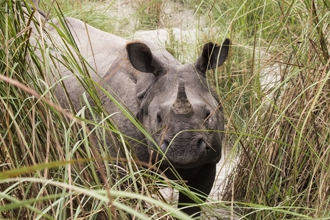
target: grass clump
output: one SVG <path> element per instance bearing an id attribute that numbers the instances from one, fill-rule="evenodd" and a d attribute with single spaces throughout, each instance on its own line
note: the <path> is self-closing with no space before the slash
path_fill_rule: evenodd
<path id="1" fill-rule="evenodd" d="M 137 11 L 137 15 L 139 22 L 136 27 L 137 30 L 144 29 L 157 29 L 160 25 L 161 17 L 160 19 L 162 6 L 162 1 L 158 0 L 149 0 L 147 1 L 137 1 L 136 5 Z"/>
<path id="2" fill-rule="evenodd" d="M 236 65 L 232 69 L 246 64 L 246 79 L 240 74 L 234 78 L 223 76 L 223 84 L 235 80 L 236 87 L 229 83 L 233 89 L 224 91 L 228 98 L 223 103 L 230 103 L 235 99 L 235 105 L 227 105 L 228 110 L 231 114 L 229 128 L 234 136 L 235 144 L 240 148 L 239 153 L 238 164 L 230 176 L 224 191 L 223 200 L 232 201 L 241 212 L 249 219 L 327 218 L 330 216 L 329 209 L 329 184 L 330 178 L 328 170 L 330 165 L 329 156 L 329 74 L 329 21 L 329 5 L 322 1 L 283 1 L 279 2 L 261 1 L 245 1 L 240 7 L 241 11 L 236 11 L 235 17 L 231 20 L 235 39 L 241 44 L 235 50 L 244 50 L 249 52 L 240 53 L 240 57 L 235 59 Z M 276 81 L 268 82 L 263 76 L 275 76 Z M 245 29 L 241 24 L 247 24 Z"/>
<path id="3" fill-rule="evenodd" d="M 330 99 L 329 94 L 329 44 L 329 2 L 320 0 L 254 1 L 206 1 L 180 2 L 188 8 L 195 10 L 196 19 L 206 18 L 207 27 L 195 26 L 197 32 L 208 27 L 209 36 L 196 34 L 196 46 L 211 39 L 221 45 L 224 36 L 230 37 L 232 43 L 229 61 L 219 70 L 208 75 L 220 94 L 221 102 L 226 115 L 226 145 L 235 149 L 237 165 L 228 178 L 222 194 L 223 201 L 212 201 L 203 205 L 209 216 L 223 218 L 222 208 L 230 209 L 232 217 L 236 211 L 245 219 L 326 219 L 330 217 L 329 132 Z M 67 57 L 65 65 L 82 76 L 82 81 L 97 105 L 92 107 L 86 97 L 84 109 L 74 114 L 69 113 L 57 105 L 52 90 L 61 82 L 49 79 L 49 75 L 58 76 L 58 70 L 54 69 L 52 64 L 57 59 L 48 42 L 40 40 L 41 56 L 36 54 L 36 48 L 30 45 L 31 30 L 27 25 L 34 23 L 39 27 L 40 23 L 33 19 L 33 11 L 24 1 L 21 5 L 13 1 L 3 1 L 0 5 L 0 46 L 0 77 L 0 218 L 11 219 L 29 217 L 36 219 L 58 219 L 75 218 L 98 219 L 127 219 L 134 215 L 141 219 L 186 218 L 181 213 L 165 204 L 156 186 L 169 184 L 151 169 L 141 170 L 130 155 L 122 163 L 123 171 L 113 171 L 117 161 L 109 157 L 103 143 L 108 137 L 128 153 L 128 141 L 112 124 L 109 116 L 92 94 L 97 85 L 88 81 L 88 65 L 82 57 L 72 57 L 70 51 L 64 51 L 63 56 Z M 132 8 L 137 7 L 136 12 L 127 11 L 129 16 L 122 18 L 109 15 L 108 11 L 116 5 L 117 1 L 112 1 L 105 6 L 103 1 L 49 1 L 40 6 L 55 17 L 68 16 L 79 18 L 101 29 L 123 36 L 131 36 L 133 31 L 139 28 L 148 29 L 159 27 L 164 1 L 138 1 Z M 179 55 L 185 53 L 187 46 L 197 48 L 192 43 L 176 40 L 173 30 L 165 46 L 180 60 Z M 74 42 L 70 41 L 70 34 L 64 30 L 61 37 L 75 50 Z M 181 186 L 174 182 L 170 182 L 173 187 L 182 190 Z M 84 119 L 86 114 L 91 114 L 91 120 Z M 96 134 L 97 140 L 91 139 L 92 133 Z M 119 181 L 112 181 L 114 176 L 119 177 Z M 191 57 L 198 55 L 196 48 Z M 132 120 L 133 116 L 126 114 Z"/>

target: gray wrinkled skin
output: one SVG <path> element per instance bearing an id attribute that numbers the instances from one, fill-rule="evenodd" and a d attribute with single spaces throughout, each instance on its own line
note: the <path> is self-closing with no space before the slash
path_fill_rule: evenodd
<path id="1" fill-rule="evenodd" d="M 206 80 L 203 76 L 201 76 L 191 64 L 178 66 L 156 81 L 142 104 L 138 117 L 143 123 L 149 132 L 154 133 L 158 131 L 154 136 L 155 140 L 160 145 L 163 152 L 165 152 L 166 158 L 177 168 L 192 168 L 205 163 L 212 163 L 216 164 L 220 159 L 221 155 L 221 147 L 222 133 L 218 132 L 211 132 L 211 130 L 223 131 L 223 119 L 222 114 L 218 109 L 218 102 L 209 91 Z M 183 82 L 187 98 L 191 106 L 189 111 L 181 113 L 176 112 L 174 103 L 176 102 L 179 84 L 180 79 Z"/>
<path id="2" fill-rule="evenodd" d="M 125 52 L 115 61 L 102 81 L 108 90 L 112 89 L 138 118 L 153 137 L 159 147 L 155 146 L 149 140 L 147 148 L 139 145 L 135 146 L 135 152 L 140 160 L 148 161 L 150 154 L 154 162 L 161 159 L 166 155 L 161 167 L 164 171 L 169 166 L 174 166 L 183 179 L 188 181 L 187 184 L 193 191 L 198 190 L 208 195 L 212 187 L 215 177 L 216 163 L 220 161 L 224 126 L 224 120 L 219 101 L 214 92 L 208 85 L 205 75 L 205 71 L 221 65 L 226 59 L 230 42 L 226 40 L 221 48 L 211 43 L 205 45 L 202 53 L 195 64 L 180 65 L 167 51 L 160 49 L 155 50 L 149 42 L 132 42 L 127 44 Z M 129 127 L 129 122 L 118 114 L 117 122 L 122 131 L 140 140 L 144 138 L 134 126 Z M 199 215 L 200 207 L 191 207 L 183 210 L 188 214 L 194 214 Z M 179 203 L 190 203 L 194 201 L 180 193 L 179 198 Z M 102 98 L 108 110 L 115 108 L 111 102 Z M 165 173 L 171 178 L 175 178 L 173 174 L 169 171 Z M 131 96 L 131 90 L 135 85 L 135 96 Z M 128 85 L 129 79 L 134 82 Z M 178 206 L 185 208 L 184 204 Z M 126 96 L 128 91 L 130 95 Z"/>
<path id="3" fill-rule="evenodd" d="M 201 55 L 195 63 L 182 65 L 170 54 L 165 50 L 149 43 L 140 41 L 129 42 L 117 36 L 101 31 L 73 18 L 67 18 L 68 25 L 82 55 L 91 65 L 90 74 L 92 79 L 100 84 L 111 94 L 119 99 L 142 123 L 148 132 L 152 134 L 159 147 L 155 146 L 149 141 L 143 145 L 131 140 L 131 145 L 140 161 L 148 162 L 151 155 L 154 162 L 162 158 L 161 150 L 167 159 L 163 161 L 161 168 L 165 170 L 170 164 L 174 166 L 191 189 L 195 188 L 208 195 L 212 187 L 215 176 L 215 165 L 220 160 L 224 126 L 224 121 L 218 98 L 209 86 L 205 77 L 206 70 L 215 68 L 223 63 L 227 57 L 230 41 L 226 40 L 221 48 L 212 43 L 206 44 Z M 99 91 L 99 95 L 104 106 L 109 114 L 118 112 L 111 118 L 123 133 L 140 141 L 145 141 L 144 135 L 121 113 L 119 109 L 103 92 Z M 65 77 L 64 82 L 74 106 L 77 111 L 81 108 L 82 95 L 85 90 L 78 80 L 72 73 L 59 63 L 58 65 L 61 70 L 61 76 Z M 57 98 L 63 107 L 68 108 L 68 102 L 61 87 L 57 86 L 56 91 Z M 189 197 L 179 194 L 179 203 L 194 203 Z M 183 209 L 187 214 L 195 214 L 200 211 L 199 207 Z M 61 45 L 60 39 L 55 29 L 51 28 L 49 30 L 53 37 Z M 173 173 L 167 172 L 168 177 L 173 178 Z M 113 155 L 115 151 L 111 151 Z"/>

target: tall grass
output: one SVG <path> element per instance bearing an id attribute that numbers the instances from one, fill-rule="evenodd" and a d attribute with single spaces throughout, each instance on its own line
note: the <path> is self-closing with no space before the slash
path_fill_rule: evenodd
<path id="1" fill-rule="evenodd" d="M 237 155 L 236 166 L 228 178 L 222 194 L 223 201 L 212 201 L 204 204 L 205 215 L 221 219 L 224 215 L 221 209 L 229 209 L 233 214 L 238 212 L 242 219 L 330 219 L 329 128 L 329 74 L 329 43 L 330 2 L 326 0 L 291 0 L 271 1 L 267 0 L 221 1 L 205 0 L 201 1 L 179 1 L 184 7 L 195 10 L 195 19 L 204 21 L 207 25 L 202 27 L 198 25 L 194 29 L 208 28 L 216 31 L 209 35 L 196 35 L 198 45 L 205 41 L 211 40 L 221 43 L 223 36 L 231 37 L 232 44 L 229 61 L 219 70 L 208 74 L 210 80 L 218 90 L 226 117 L 226 133 L 225 146 Z M 86 98 L 85 103 L 86 107 L 79 112 L 67 111 L 61 108 L 52 92 L 55 84 L 60 85 L 60 80 L 50 80 L 49 75 L 59 76 L 52 66 L 56 60 L 46 42 L 39 40 L 42 56 L 37 56 L 36 49 L 29 42 L 31 31 L 26 24 L 39 22 L 33 19 L 33 11 L 24 1 L 21 5 L 9 0 L 0 3 L 0 55 L 0 163 L 0 218 L 11 219 L 21 218 L 36 219 L 127 219 L 133 216 L 143 219 L 189 218 L 164 202 L 157 186 L 170 184 L 174 188 L 185 190 L 174 181 L 165 180 L 151 169 L 141 170 L 130 155 L 121 165 L 124 169 L 115 173 L 116 160 L 109 158 L 104 143 L 109 133 L 113 142 L 120 145 L 125 152 L 129 150 L 127 139 L 111 123 L 110 117 L 93 95 L 93 90 L 99 86 L 88 81 L 88 64 L 80 57 L 72 57 L 69 50 L 75 50 L 75 43 L 71 40 L 63 22 L 63 37 L 71 49 L 63 52 L 67 66 L 78 71 L 84 84 L 97 105 L 92 107 Z M 40 7 L 52 16 L 59 17 L 63 15 L 79 18 L 101 29 L 125 36 L 131 36 L 133 31 L 139 29 L 150 29 L 165 25 L 172 26 L 161 19 L 164 1 L 138 1 L 133 7 L 136 12 L 125 11 L 129 16 L 115 17 L 107 12 L 116 6 L 116 1 L 58 1 L 43 1 Z M 190 43 L 174 40 L 166 45 L 175 56 L 185 53 Z M 91 114 L 91 120 L 84 119 L 86 114 Z M 190 55 L 197 56 L 197 48 Z M 91 133 L 95 134 L 97 140 L 92 139 Z M 126 115 L 134 122 L 134 116 Z"/>
<path id="2" fill-rule="evenodd" d="M 328 170 L 330 165 L 329 156 L 329 102 L 329 69 L 329 37 L 330 3 L 325 1 L 245 1 L 239 5 L 237 1 L 227 2 L 223 1 L 218 13 L 230 16 L 229 23 L 232 27 L 232 34 L 236 47 L 230 67 L 232 76 L 222 76 L 223 97 L 226 108 L 230 116 L 228 124 L 230 135 L 239 149 L 238 165 L 231 174 L 223 193 L 223 199 L 231 202 L 248 219 L 285 219 L 289 218 L 300 219 L 310 218 L 315 219 L 329 218 L 329 184 L 330 178 Z M 274 77 L 277 81 L 269 83 L 265 80 L 265 76 Z"/>

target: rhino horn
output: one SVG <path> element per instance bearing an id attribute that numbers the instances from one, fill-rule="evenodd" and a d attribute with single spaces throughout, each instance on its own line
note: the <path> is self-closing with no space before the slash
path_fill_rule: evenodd
<path id="1" fill-rule="evenodd" d="M 177 97 L 173 105 L 173 109 L 176 115 L 177 114 L 187 114 L 192 110 L 192 106 L 187 97 L 185 90 L 185 86 L 183 81 L 184 80 L 180 78 L 179 83 Z"/>

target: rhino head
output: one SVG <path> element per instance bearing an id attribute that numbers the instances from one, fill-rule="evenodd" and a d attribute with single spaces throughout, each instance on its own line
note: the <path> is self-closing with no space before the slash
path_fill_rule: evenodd
<path id="1" fill-rule="evenodd" d="M 164 59 L 160 56 L 154 55 L 146 44 L 139 42 L 134 42 L 127 45 L 126 48 L 129 60 L 133 67 L 141 72 L 137 79 L 137 93 L 141 103 L 137 115 L 138 118 L 159 145 L 161 150 L 166 156 L 165 164 L 171 164 L 176 168 L 182 169 L 197 167 L 207 163 L 215 164 L 221 159 L 221 150 L 224 126 L 224 121 L 221 106 L 216 94 L 209 85 L 206 78 L 206 71 L 217 67 L 223 64 L 228 54 L 230 41 L 226 38 L 221 47 L 211 43 L 205 44 L 202 53 L 197 60 L 195 64 L 188 64 L 182 65 L 178 63 L 171 63 L 168 59 Z M 152 150 L 158 150 L 150 144 L 149 142 L 149 148 Z"/>

